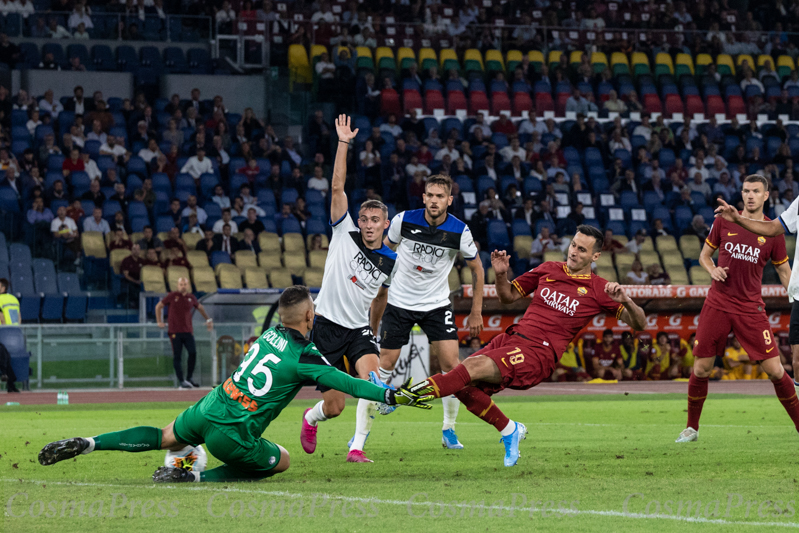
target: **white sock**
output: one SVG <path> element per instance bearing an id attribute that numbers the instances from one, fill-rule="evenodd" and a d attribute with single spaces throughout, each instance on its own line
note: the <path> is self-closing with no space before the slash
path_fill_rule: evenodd
<path id="1" fill-rule="evenodd" d="M 392 370 L 387 370 L 381 367 L 379 369 L 379 376 L 381 380 L 385 383 L 388 383 L 390 379 L 393 372 Z"/>
<path id="2" fill-rule="evenodd" d="M 358 450 L 362 451 L 367 437 L 373 424 L 377 407 L 377 403 L 373 401 L 363 399 L 359 399 L 356 411 L 356 429 L 353 443 L 349 450 Z"/>
<path id="3" fill-rule="evenodd" d="M 319 422 L 326 421 L 328 418 L 324 414 L 323 407 L 324 401 L 322 400 L 317 403 L 311 410 L 306 413 L 305 418 L 306 422 L 310 425 L 315 427 Z"/>
<path id="4" fill-rule="evenodd" d="M 84 438 L 89 442 L 89 446 L 80 454 L 88 454 L 94 451 L 95 449 L 95 442 L 94 438 Z"/>
<path id="5" fill-rule="evenodd" d="M 192 471 L 191 474 L 192 474 L 194 478 L 193 481 L 195 482 L 199 482 L 201 481 L 200 477 L 201 473 L 200 472 Z"/>
<path id="6" fill-rule="evenodd" d="M 459 408 L 460 402 L 455 396 L 442 397 L 443 407 L 443 430 L 454 429 Z"/>
<path id="7" fill-rule="evenodd" d="M 509 420 L 509 422 L 505 428 L 500 432 L 503 437 L 512 434 L 516 429 L 516 424 L 513 420 Z"/>

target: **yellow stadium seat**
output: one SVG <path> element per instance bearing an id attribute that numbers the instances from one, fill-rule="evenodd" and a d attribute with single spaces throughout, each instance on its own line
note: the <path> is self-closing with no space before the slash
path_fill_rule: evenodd
<path id="1" fill-rule="evenodd" d="M 247 268 L 244 272 L 244 279 L 247 288 L 258 289 L 269 288 L 268 279 L 267 281 L 266 271 L 260 268 Z"/>
<path id="2" fill-rule="evenodd" d="M 590 60 L 592 65 L 601 65 L 608 66 L 608 60 L 606 54 L 602 52 L 592 52 Z"/>
<path id="3" fill-rule="evenodd" d="M 603 253 L 596 262 L 597 268 L 613 268 L 613 256 L 609 253 Z"/>
<path id="4" fill-rule="evenodd" d="M 563 57 L 564 53 L 559 50 L 551 50 L 548 55 L 547 63 L 550 69 L 554 66 L 563 65 L 565 58 Z"/>
<path id="5" fill-rule="evenodd" d="M 618 282 L 618 278 L 615 269 L 611 266 L 609 267 L 597 267 L 597 275 L 602 278 L 610 282 Z"/>
<path id="6" fill-rule="evenodd" d="M 645 269 L 652 264 L 659 264 L 659 257 L 656 251 L 641 251 L 639 254 L 639 259 L 645 271 Z"/>
<path id="7" fill-rule="evenodd" d="M 328 253 L 327 250 L 315 250 L 308 253 L 309 264 L 311 268 L 320 268 L 324 269 L 325 264 Z"/>
<path id="8" fill-rule="evenodd" d="M 185 267 L 179 266 L 169 266 L 167 270 L 167 278 L 170 291 L 178 291 L 178 280 L 181 278 L 185 278 L 190 281 L 191 280 L 190 273 L 189 269 Z"/>
<path id="9" fill-rule="evenodd" d="M 789 76 L 796 68 L 796 66 L 791 56 L 785 55 L 780 55 L 777 60 L 777 64 L 775 70 L 777 70 L 779 76 L 782 78 Z"/>
<path id="10" fill-rule="evenodd" d="M 448 283 L 450 291 L 455 291 L 460 289 L 461 285 L 459 273 L 456 268 L 452 268 L 448 276 Z"/>
<path id="11" fill-rule="evenodd" d="M 671 285 L 685 285 L 689 284 L 689 280 L 688 275 L 685 269 L 681 266 L 674 266 L 665 271 L 668 273 L 671 280 Z"/>
<path id="12" fill-rule="evenodd" d="M 639 250 L 643 253 L 654 253 L 655 251 L 655 244 L 652 238 L 648 236 L 641 246 L 641 250 Z"/>
<path id="13" fill-rule="evenodd" d="M 130 250 L 124 249 L 115 249 L 110 252 L 110 264 L 113 269 L 115 274 L 120 274 L 120 266 L 123 260 L 131 254 Z"/>
<path id="14" fill-rule="evenodd" d="M 482 55 L 479 49 L 471 48 L 464 51 L 464 61 L 475 61 L 479 63 L 482 69 L 484 68 L 484 64 Z M 502 58 L 501 53 L 497 50 L 491 50 L 499 55 L 499 60 L 502 64 Z"/>
<path id="15" fill-rule="evenodd" d="M 372 52 L 371 48 L 364 46 L 357 46 L 356 48 L 357 56 L 358 58 L 362 58 L 367 57 L 373 61 L 374 61 Z"/>
<path id="16" fill-rule="evenodd" d="M 493 267 L 489 267 L 487 271 L 486 272 L 486 283 L 491 284 L 495 284 L 496 280 L 496 275 L 494 270 Z"/>
<path id="17" fill-rule="evenodd" d="M 144 285 L 144 290 L 148 292 L 164 293 L 168 292 L 164 278 L 163 270 L 159 266 L 145 265 L 141 271 L 141 280 Z"/>
<path id="18" fill-rule="evenodd" d="M 107 248 L 109 248 L 112 241 L 114 237 L 114 233 L 113 231 L 104 235 L 104 239 L 106 247 Z"/>
<path id="19" fill-rule="evenodd" d="M 543 259 L 545 262 L 552 261 L 560 262 L 564 261 L 564 254 L 559 250 L 551 250 L 545 252 Z"/>
<path id="20" fill-rule="evenodd" d="M 329 241 L 327 235 L 323 234 L 319 234 L 322 240 L 322 245 L 321 243 L 322 248 L 329 248 Z M 312 241 L 315 234 L 308 234 L 306 237 L 306 247 L 309 251 L 312 246 Z M 357 225 L 357 220 L 356 223 Z"/>
<path id="21" fill-rule="evenodd" d="M 303 278 L 304 284 L 308 287 L 314 287 L 316 288 L 321 287 L 324 272 L 322 269 L 314 268 L 307 268 L 304 273 Z"/>
<path id="22" fill-rule="evenodd" d="M 673 62 L 671 57 L 668 53 L 662 52 L 656 53 L 655 62 L 656 65 L 666 65 L 669 69 L 670 73 L 674 72 Z"/>
<path id="23" fill-rule="evenodd" d="M 293 253 L 302 252 L 304 255 L 305 249 L 305 243 L 301 234 L 299 233 L 285 233 L 283 236 L 283 247 L 285 252 Z"/>
<path id="24" fill-rule="evenodd" d="M 624 253 L 620 253 L 615 256 L 616 267 L 618 271 L 621 276 L 626 276 L 626 274 L 631 268 L 633 261 L 636 259 L 634 254 Z"/>
<path id="25" fill-rule="evenodd" d="M 202 251 L 198 250 L 189 250 L 187 256 L 187 260 L 192 267 L 192 268 L 203 267 L 209 267 L 210 265 L 206 253 Z"/>
<path id="26" fill-rule="evenodd" d="M 195 250 L 198 242 L 203 239 L 203 235 L 199 233 L 190 232 L 182 234 L 182 238 L 188 250 Z"/>
<path id="27" fill-rule="evenodd" d="M 311 48 L 310 58 L 312 65 L 316 62 L 316 59 L 324 53 L 328 53 L 328 50 L 326 46 L 318 44 L 313 44 Z M 328 58 L 331 60 L 332 62 L 332 58 Z"/>
<path id="28" fill-rule="evenodd" d="M 680 74 L 684 73 L 687 68 L 689 75 L 694 75 L 694 64 L 692 56 L 689 54 L 684 53 L 680 53 L 676 55 L 675 62 L 676 66 L 675 73 Z"/>
<path id="29" fill-rule="evenodd" d="M 576 65 L 580 65 L 582 61 L 582 56 L 585 52 L 581 50 L 573 50 L 569 56 L 569 64 L 572 66 Z"/>
<path id="30" fill-rule="evenodd" d="M 505 62 L 501 52 L 498 50 L 487 50 L 485 57 L 485 66 L 486 70 L 491 71 L 505 71 Z"/>
<path id="31" fill-rule="evenodd" d="M 457 55 L 454 49 L 448 48 L 440 50 L 439 57 L 439 61 L 441 66 L 443 70 L 447 71 L 453 69 L 460 70 L 460 64 L 458 60 Z"/>
<path id="32" fill-rule="evenodd" d="M 529 258 L 533 240 L 533 236 L 518 235 L 514 237 L 514 250 L 520 259 L 525 259 Z"/>
<path id="33" fill-rule="evenodd" d="M 248 268 L 258 268 L 258 263 L 257 258 L 255 253 L 249 250 L 241 250 L 234 253 L 236 265 L 242 273 Z"/>
<path id="34" fill-rule="evenodd" d="M 684 267 L 684 261 L 681 255 L 677 253 L 663 253 L 660 255 L 663 264 L 667 269 L 673 266 L 677 266 Z"/>
<path id="35" fill-rule="evenodd" d="M 289 49 L 288 61 L 290 72 L 290 83 L 312 83 L 313 79 L 312 75 L 312 71 L 306 49 L 303 45 L 295 44 L 290 44 Z"/>
<path id="36" fill-rule="evenodd" d="M 691 267 L 690 272 L 690 278 L 693 285 L 710 285 L 712 281 L 710 274 L 701 266 L 696 265 Z"/>
<path id="37" fill-rule="evenodd" d="M 277 269 L 269 272 L 269 278 L 271 287 L 276 288 L 285 288 L 293 285 L 291 274 L 287 269 Z"/>
<path id="38" fill-rule="evenodd" d="M 218 287 L 214 273 L 210 266 L 202 266 L 200 267 L 194 267 L 191 272 L 193 282 L 196 290 L 199 292 L 211 293 L 216 291 Z"/>
<path id="39" fill-rule="evenodd" d="M 632 52 L 631 63 L 634 67 L 634 65 L 643 64 L 649 66 L 649 61 L 648 57 L 645 53 L 641 52 Z"/>
<path id="40" fill-rule="evenodd" d="M 716 59 L 717 72 L 722 75 L 729 74 L 736 75 L 736 69 L 731 56 L 727 54 L 719 54 Z M 750 66 L 754 69 L 751 62 L 750 61 Z"/>
<path id="41" fill-rule="evenodd" d="M 410 65 L 416 63 L 416 57 L 415 52 L 410 48 L 406 47 L 402 47 L 398 49 L 397 56 L 397 61 L 399 64 L 400 68 L 405 69 L 410 67 Z"/>
<path id="42" fill-rule="evenodd" d="M 695 63 L 698 75 L 699 75 L 705 72 L 707 68 L 707 66 L 713 63 L 713 59 L 709 54 L 705 53 L 701 53 L 696 55 Z"/>
<path id="43" fill-rule="evenodd" d="M 735 58 L 735 63 L 736 67 L 741 68 L 745 60 L 748 65 L 753 71 L 756 69 L 756 64 L 754 59 L 751 55 L 747 54 L 740 54 Z"/>
<path id="44" fill-rule="evenodd" d="M 505 61 L 508 71 L 512 71 L 521 62 L 523 57 L 521 51 L 517 50 L 508 50 L 506 56 Z M 543 62 L 543 56 L 541 56 L 541 62 Z"/>
<path id="45" fill-rule="evenodd" d="M 279 253 L 281 249 L 280 240 L 277 234 L 264 231 L 258 235 L 258 242 L 260 247 L 262 251 L 275 251 Z"/>
<path id="46" fill-rule="evenodd" d="M 280 252 L 268 251 L 263 251 L 259 253 L 258 259 L 260 267 L 264 269 L 267 273 L 272 270 L 277 269 L 283 268 L 282 260 Z"/>
<path id="47" fill-rule="evenodd" d="M 107 252 L 102 232 L 84 232 L 81 236 L 83 252 L 86 256 L 98 258 L 107 258 Z"/>
<path id="48" fill-rule="evenodd" d="M 791 235 L 786 235 L 785 238 L 786 249 L 788 254 L 788 257 L 792 259 L 794 258 L 794 256 L 796 245 L 796 237 Z"/>
<path id="49" fill-rule="evenodd" d="M 216 270 L 219 280 L 219 287 L 227 289 L 238 289 L 243 288 L 241 271 L 233 265 L 227 264 L 218 264 Z"/>
<path id="50" fill-rule="evenodd" d="M 431 48 L 421 48 L 418 55 L 418 59 L 421 69 L 426 71 L 428 69 L 433 66 L 438 66 L 438 59 L 435 51 Z"/>
<path id="51" fill-rule="evenodd" d="M 629 242 L 626 236 L 624 235 L 613 235 L 613 238 L 620 243 L 620 244 L 625 245 Z"/>
<path id="52" fill-rule="evenodd" d="M 619 52 L 613 52 L 611 55 L 611 66 L 614 66 L 618 64 L 623 64 L 629 68 L 629 62 L 627 57 L 625 53 Z"/>
<path id="53" fill-rule="evenodd" d="M 536 65 L 542 65 L 545 60 L 544 56 L 542 52 L 538 50 L 530 50 L 527 55 L 529 60 L 531 64 Z M 554 57 L 550 51 L 550 59 Z M 510 62 L 510 58 L 508 58 L 508 62 Z M 518 60 L 521 61 L 521 59 Z"/>
<path id="54" fill-rule="evenodd" d="M 760 68 L 764 67 L 767 62 L 770 62 L 772 67 L 776 69 L 774 61 L 772 57 L 768 55 L 763 54 L 759 54 L 757 58 L 757 67 Z"/>
<path id="55" fill-rule="evenodd" d="M 129 238 L 133 244 L 134 243 L 141 241 L 140 240 L 144 238 L 144 236 L 143 232 L 135 232 L 131 234 Z"/>
<path id="56" fill-rule="evenodd" d="M 699 256 L 701 252 L 702 244 L 696 236 L 690 235 L 683 235 L 679 241 L 680 249 L 685 259 L 698 260 Z"/>
<path id="57" fill-rule="evenodd" d="M 396 63 L 393 50 L 391 48 L 383 46 L 384 47 L 378 47 L 375 52 L 375 63 L 378 68 L 383 69 L 396 70 Z"/>
<path id="58" fill-rule="evenodd" d="M 168 239 L 169 237 L 168 232 L 158 232 L 156 235 L 162 242 Z"/>
<path id="59" fill-rule="evenodd" d="M 669 253 L 674 253 L 679 254 L 677 243 L 674 237 L 669 235 L 659 236 L 656 241 L 657 249 L 660 254 Z"/>
<path id="60" fill-rule="evenodd" d="M 460 276 L 462 284 L 469 285 L 473 283 L 472 274 L 471 269 L 467 267 L 463 267 L 460 272 Z"/>
<path id="61" fill-rule="evenodd" d="M 304 271 L 307 267 L 306 259 L 304 253 L 288 253 L 283 256 L 285 268 L 294 275 L 301 276 Z"/>

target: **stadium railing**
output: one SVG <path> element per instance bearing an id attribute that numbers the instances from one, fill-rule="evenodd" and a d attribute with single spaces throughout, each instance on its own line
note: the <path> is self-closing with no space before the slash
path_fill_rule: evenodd
<path id="1" fill-rule="evenodd" d="M 29 384 L 32 389 L 50 389 L 62 387 L 85 388 L 167 387 L 176 385 L 172 363 L 172 352 L 167 330 L 151 324 L 90 324 L 20 325 L 26 340 L 26 348 L 31 354 Z M 250 323 L 233 323 L 217 324 L 210 333 L 201 321 L 195 324 L 194 331 L 197 347 L 197 365 L 194 378 L 203 386 L 215 386 L 219 377 L 227 375 L 232 358 L 240 357 L 244 346 L 260 324 Z M 217 343 L 223 339 L 222 345 L 230 348 L 217 351 Z M 18 380 L 25 381 L 21 375 Z"/>

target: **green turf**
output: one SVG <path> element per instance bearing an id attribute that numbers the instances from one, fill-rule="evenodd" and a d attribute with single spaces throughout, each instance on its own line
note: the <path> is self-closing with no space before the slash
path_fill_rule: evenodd
<path id="1" fill-rule="evenodd" d="M 49 441 L 78 435 L 87 436 L 137 425 L 166 425 L 186 404 L 136 404 L 0 407 L 0 474 L 4 516 L 0 531 L 218 531 L 225 529 L 263 528 L 267 531 L 475 531 L 682 531 L 769 531 L 798 526 L 796 457 L 797 433 L 774 397 L 712 396 L 706 404 L 700 442 L 680 446 L 673 443 L 685 423 L 685 397 L 680 395 L 600 396 L 499 397 L 496 402 L 512 418 L 525 422 L 530 430 L 517 468 L 504 468 L 497 432 L 462 409 L 457 430 L 465 450 L 448 452 L 440 447 L 441 403 L 430 413 L 405 408 L 376 421 L 365 451 L 375 464 L 345 464 L 345 444 L 354 431 L 354 401 L 340 418 L 321 424 L 316 455 L 305 455 L 299 446 L 300 415 L 313 402 L 295 401 L 264 434 L 293 454 L 290 471 L 263 482 L 153 486 L 149 476 L 163 461 L 163 452 L 138 453 L 100 452 L 45 468 L 36 463 L 37 451 Z M 696 500 L 702 503 L 695 523 L 646 515 L 647 502 L 660 501 L 660 513 L 676 514 L 682 500 L 681 516 L 696 516 Z M 69 501 L 85 501 L 81 517 L 79 503 L 71 517 Z M 560 506 L 578 511 L 568 516 L 552 510 Z M 648 512 L 657 513 L 656 503 L 651 503 Z M 44 505 L 42 516 L 29 517 L 40 509 Z M 95 515 L 102 501 L 102 517 Z M 424 503 L 447 502 L 445 506 Z"/>

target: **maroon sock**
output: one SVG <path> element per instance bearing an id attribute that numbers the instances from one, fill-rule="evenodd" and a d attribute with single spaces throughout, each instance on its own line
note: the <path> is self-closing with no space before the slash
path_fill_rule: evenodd
<path id="1" fill-rule="evenodd" d="M 780 380 L 772 380 L 775 389 L 775 393 L 790 417 L 799 432 L 799 403 L 793 381 L 785 372 L 783 376 Z"/>
<path id="2" fill-rule="evenodd" d="M 451 371 L 445 374 L 437 374 L 427 379 L 434 388 L 433 394 L 439 398 L 449 396 L 456 393 L 469 385 L 471 381 L 470 375 L 464 364 L 460 364 Z"/>
<path id="3" fill-rule="evenodd" d="M 688 396 L 688 418 L 687 427 L 690 427 L 698 431 L 699 427 L 699 421 L 704 403 L 707 396 L 709 377 L 700 378 L 693 374 L 689 377 Z"/>
<path id="4" fill-rule="evenodd" d="M 509 424 L 509 418 L 495 405 L 490 396 L 478 388 L 469 386 L 456 393 L 456 397 L 466 406 L 469 411 L 483 420 L 492 425 L 500 432 Z"/>

